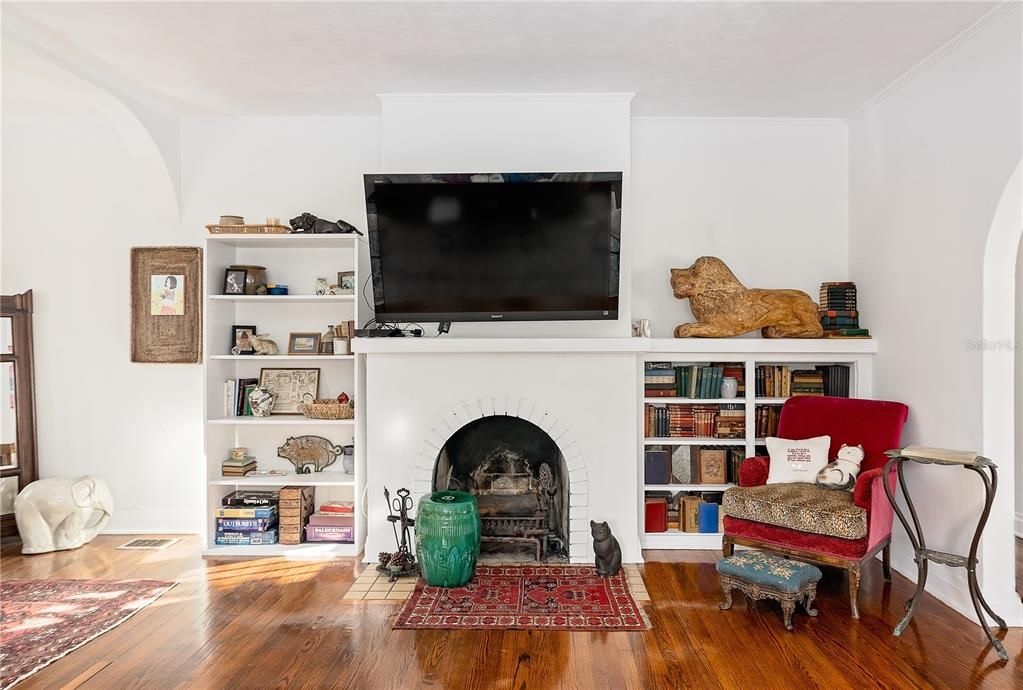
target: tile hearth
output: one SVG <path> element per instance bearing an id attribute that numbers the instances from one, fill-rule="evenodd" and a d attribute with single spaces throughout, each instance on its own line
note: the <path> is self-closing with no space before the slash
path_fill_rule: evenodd
<path id="1" fill-rule="evenodd" d="M 390 602 L 406 600 L 415 588 L 416 580 L 411 578 L 401 579 L 394 583 L 390 583 L 387 576 L 376 572 L 375 567 L 370 566 L 360 575 L 342 597 L 342 601 L 363 601 Z M 641 604 L 651 601 L 638 564 L 626 564 L 622 566 L 630 590 L 635 600 Z M 487 561 L 491 565 L 536 565 L 535 562 L 527 561 L 502 563 Z"/>

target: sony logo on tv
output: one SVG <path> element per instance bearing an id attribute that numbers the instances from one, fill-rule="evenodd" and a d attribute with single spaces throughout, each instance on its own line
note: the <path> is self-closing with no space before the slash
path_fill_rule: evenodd
<path id="1" fill-rule="evenodd" d="M 490 317 L 492 319 L 501 319 L 503 318 L 503 314 L 491 314 Z"/>

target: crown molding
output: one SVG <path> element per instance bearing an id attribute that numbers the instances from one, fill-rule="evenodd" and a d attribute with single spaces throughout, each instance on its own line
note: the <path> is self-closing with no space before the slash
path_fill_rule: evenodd
<path id="1" fill-rule="evenodd" d="M 630 103 L 636 94 L 632 92 L 577 92 L 551 93 L 547 92 L 521 93 L 502 92 L 498 93 L 470 92 L 466 93 L 380 93 L 376 94 L 381 103 L 405 103 L 412 102 L 431 103 L 500 102 L 611 102 Z"/>
<path id="2" fill-rule="evenodd" d="M 986 28 L 1006 15 L 1021 4 L 1016 1 L 1007 1 L 997 6 L 988 12 L 936 50 L 925 57 L 857 107 L 844 118 L 848 121 L 854 118 L 863 111 L 885 100 L 896 93 L 903 87 L 912 81 L 920 74 L 957 50 L 963 45 Z"/>

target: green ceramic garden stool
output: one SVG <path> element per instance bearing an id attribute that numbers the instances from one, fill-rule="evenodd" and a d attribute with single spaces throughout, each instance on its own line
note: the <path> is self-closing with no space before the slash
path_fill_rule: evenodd
<path id="1" fill-rule="evenodd" d="M 458 587 L 465 585 L 473 576 L 480 549 L 481 537 L 481 523 L 476 499 L 472 494 L 456 491 L 437 491 L 423 496 L 420 500 L 416 517 L 415 534 L 417 555 L 423 579 L 429 586 Z"/>

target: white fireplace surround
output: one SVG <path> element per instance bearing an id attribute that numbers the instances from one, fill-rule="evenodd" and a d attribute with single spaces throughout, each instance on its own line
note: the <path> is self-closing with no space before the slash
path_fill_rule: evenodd
<path id="1" fill-rule="evenodd" d="M 588 499 L 589 485 L 585 459 L 581 448 L 563 421 L 544 406 L 528 398 L 512 398 L 505 395 L 480 398 L 458 406 L 442 417 L 420 444 L 417 455 L 413 486 L 413 496 L 417 505 L 421 497 L 433 490 L 433 476 L 439 453 L 449 438 L 461 428 L 474 421 L 485 418 L 501 416 L 515 417 L 530 422 L 548 434 L 558 447 L 565 460 L 569 476 L 565 486 L 569 492 L 569 551 L 572 558 L 581 560 L 587 558 L 587 544 L 590 538 Z"/>
<path id="2" fill-rule="evenodd" d="M 637 358 L 633 352 L 435 352 L 426 338 L 396 347 L 410 351 L 372 352 L 373 347 L 390 347 L 382 343 L 365 344 L 366 386 L 362 411 L 373 423 L 366 425 L 366 533 L 365 557 L 372 562 L 380 551 L 394 551 L 394 539 L 382 491 L 409 487 L 416 501 L 432 490 L 435 465 L 446 440 L 468 423 L 487 417 L 505 415 L 527 420 L 549 434 L 563 455 L 568 473 L 568 548 L 571 562 L 584 563 L 593 559 L 589 520 L 607 521 L 621 544 L 625 562 L 642 561 L 639 539 L 638 392 L 636 385 Z M 459 345 L 453 339 L 447 346 Z"/>

